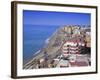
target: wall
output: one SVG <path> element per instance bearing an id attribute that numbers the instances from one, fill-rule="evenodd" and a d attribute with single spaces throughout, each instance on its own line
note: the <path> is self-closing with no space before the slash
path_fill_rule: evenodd
<path id="1" fill-rule="evenodd" d="M 11 47 L 10 49 L 11 45 L 11 11 L 10 13 L 11 7 L 10 9 L 11 4 L 11 0 L 0 0 L 0 80 L 15 80 L 10 78 L 11 58 Z M 61 80 L 100 80 L 100 70 L 99 68 L 99 73 L 98 74 L 82 75 L 69 76 L 53 77 L 47 78 L 49 77 L 41 78 L 29 78 L 25 80 L 41 80 L 39 79 L 44 80 L 52 80 L 56 79 Z M 29 0 L 31 1 L 35 1 L 39 2 L 37 1 L 44 2 L 58 3 L 77 4 L 92 5 L 100 5 L 100 1 L 98 0 Z M 100 67 L 100 64 L 97 65 L 99 66 L 97 67 Z M 99 63 L 100 62 L 100 58 L 99 60 L 98 64 Z M 98 42 L 99 40 L 100 41 L 100 36 L 99 38 Z M 97 56 L 100 57 L 100 54 Z M 99 27 L 98 28 L 98 30 L 100 30 Z M 20 80 L 24 80 L 26 79 L 22 79 Z M 100 21 L 99 19 L 98 23 Z M 98 33 L 99 35 L 100 33 L 100 32 Z M 98 9 L 100 10 L 100 8 Z M 100 13 L 100 11 L 98 12 Z M 100 17 L 99 15 L 98 17 Z M 100 43 L 100 42 L 99 42 L 98 44 Z M 99 26 L 100 24 L 98 25 Z"/>

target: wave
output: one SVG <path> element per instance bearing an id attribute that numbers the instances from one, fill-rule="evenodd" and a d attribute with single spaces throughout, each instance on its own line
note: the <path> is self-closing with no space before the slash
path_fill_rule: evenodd
<path id="1" fill-rule="evenodd" d="M 45 41 L 46 45 L 47 43 L 48 45 L 50 38 L 47 38 Z"/>

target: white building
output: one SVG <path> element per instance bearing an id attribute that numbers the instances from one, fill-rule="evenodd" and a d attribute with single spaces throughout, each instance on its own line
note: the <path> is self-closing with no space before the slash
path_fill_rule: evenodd
<path id="1" fill-rule="evenodd" d="M 79 50 L 79 46 L 85 46 L 85 43 L 79 40 L 70 40 L 68 41 L 67 41 L 63 44 L 62 49 L 62 55 L 65 57 L 67 57 L 71 54 L 79 54 L 80 53 Z"/>

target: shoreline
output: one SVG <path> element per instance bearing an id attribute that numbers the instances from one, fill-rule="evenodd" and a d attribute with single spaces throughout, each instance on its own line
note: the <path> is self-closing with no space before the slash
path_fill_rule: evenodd
<path id="1" fill-rule="evenodd" d="M 42 60 L 42 62 L 44 58 L 45 59 L 44 53 L 46 50 L 46 54 L 47 53 L 49 57 L 48 60 L 48 64 L 52 62 L 53 59 L 57 58 L 57 55 L 58 57 L 61 53 L 61 48 L 64 42 L 64 41 L 75 38 L 77 37 L 78 39 L 79 37 L 75 35 L 72 35 L 70 32 L 68 33 L 67 30 L 69 29 L 70 31 L 71 29 L 70 30 L 68 26 L 68 28 L 65 26 L 66 27 L 61 27 L 54 32 L 50 37 L 46 39 L 44 44 L 42 48 L 35 53 L 34 54 L 32 58 L 25 64 L 24 63 L 23 69 L 27 69 L 32 68 L 32 69 L 36 68 L 36 65 L 40 63 L 37 63 Z M 65 33 L 66 31 L 67 33 L 66 34 L 69 34 L 70 33 L 72 36 L 71 37 L 71 38 L 69 36 L 65 36 Z M 72 29 L 78 31 L 75 29 L 79 29 L 81 32 L 81 29 L 75 27 L 75 28 Z M 81 34 L 77 33 L 77 35 L 80 35 L 82 37 L 81 35 L 87 35 L 84 33 L 85 34 Z M 42 63 L 41 64 L 42 66 Z"/>

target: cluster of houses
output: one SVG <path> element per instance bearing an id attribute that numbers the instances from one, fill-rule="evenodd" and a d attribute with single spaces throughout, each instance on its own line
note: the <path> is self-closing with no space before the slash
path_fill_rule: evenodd
<path id="1" fill-rule="evenodd" d="M 90 32 L 90 28 L 86 27 L 86 28 L 81 27 L 83 28 L 76 26 L 68 26 L 70 27 L 66 26 L 64 28 L 65 33 L 65 37 L 67 38 L 64 42 L 61 48 L 62 52 L 62 56 L 66 59 L 68 59 L 70 63 L 70 66 L 86 66 L 90 65 L 88 61 L 90 61 L 88 60 L 90 59 L 85 56 L 81 55 L 82 50 L 84 50 L 84 54 L 86 54 L 85 49 L 87 48 L 91 48 L 90 42 L 91 40 L 90 35 L 91 37 Z"/>
<path id="2" fill-rule="evenodd" d="M 86 54 L 85 52 L 85 48 L 91 48 L 90 42 L 91 40 L 90 35 L 91 37 L 90 33 L 90 31 L 91 33 L 90 28 L 86 27 L 82 28 L 84 27 L 76 26 L 65 26 L 63 27 L 64 37 L 64 42 L 63 40 L 62 45 L 60 49 L 61 51 L 61 55 L 58 56 L 52 60 L 51 61 L 50 63 L 46 60 L 43 58 L 44 59 L 40 59 L 40 64 L 43 65 L 45 65 L 43 66 L 48 68 L 55 67 L 71 67 L 76 66 L 74 67 L 79 66 L 89 66 L 91 64 L 90 57 L 86 57 L 88 56 L 86 55 L 81 54 L 83 49 L 83 53 Z M 55 42 L 59 43 L 59 39 L 57 38 Z M 47 58 L 46 56 L 45 58 Z"/>

